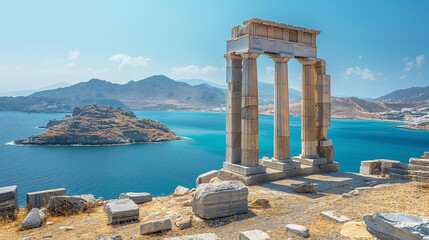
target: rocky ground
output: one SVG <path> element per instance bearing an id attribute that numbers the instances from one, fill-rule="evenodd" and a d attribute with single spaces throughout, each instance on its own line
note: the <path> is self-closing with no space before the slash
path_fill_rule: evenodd
<path id="1" fill-rule="evenodd" d="M 110 106 L 96 105 L 89 105 L 84 107 L 77 107 L 73 109 L 72 115 L 67 115 L 61 120 L 51 119 L 46 126 L 46 132 L 35 135 L 28 138 L 15 141 L 15 144 L 38 145 L 72 145 L 76 144 L 83 145 L 124 144 L 133 143 L 156 142 L 172 141 L 181 139 L 168 128 L 164 125 L 156 121 L 149 119 L 138 119 L 133 112 L 124 110 Z"/>
<path id="2" fill-rule="evenodd" d="M 335 222 L 321 216 L 320 211 L 334 211 L 338 214 L 345 216 L 356 222 L 361 222 L 363 214 L 382 213 L 406 213 L 422 217 L 429 218 L 429 187 L 420 183 L 410 182 L 399 182 L 395 180 L 377 177 L 364 176 L 352 173 L 340 173 L 320 174 L 293 178 L 255 186 L 249 187 L 249 197 L 250 211 L 246 214 L 212 220 L 203 220 L 193 215 L 191 208 L 187 203 L 192 197 L 192 193 L 181 196 L 173 196 L 157 197 L 150 202 L 139 205 L 140 211 L 139 222 L 117 225 L 108 225 L 107 214 L 103 211 L 103 207 L 97 207 L 92 211 L 66 217 L 56 217 L 48 216 L 42 227 L 30 230 L 19 231 L 18 227 L 25 215 L 25 211 L 21 211 L 18 221 L 0 223 L 0 239 L 41 239 L 46 236 L 55 239 L 98 239 L 117 235 L 121 235 L 123 239 L 157 239 L 201 233 L 215 233 L 223 239 L 238 239 L 241 231 L 257 229 L 262 230 L 269 234 L 272 239 L 304 239 L 293 233 L 285 231 L 285 224 L 291 223 L 306 226 L 310 232 L 310 239 L 351 239 L 340 234 L 344 224 Z M 167 232 L 148 235 L 140 235 L 139 228 L 141 224 L 149 221 L 170 218 L 173 224 L 173 229 Z M 291 184 L 301 183 L 310 182 L 315 183 L 315 193 L 297 193 L 291 188 Z M 343 229 L 344 235 L 347 231 L 358 239 L 376 239 L 369 236 L 361 224 L 357 229 Z M 253 207 L 252 202 L 260 198 L 264 198 L 268 200 L 271 207 L 267 208 Z M 175 225 L 176 221 L 186 222 L 191 221 L 192 226 L 181 230 Z M 46 222 L 53 222 L 48 226 Z"/>

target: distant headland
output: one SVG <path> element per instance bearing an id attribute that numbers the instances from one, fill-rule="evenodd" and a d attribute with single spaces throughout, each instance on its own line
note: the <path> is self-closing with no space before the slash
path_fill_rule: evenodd
<path id="1" fill-rule="evenodd" d="M 161 142 L 181 140 L 176 134 L 164 125 L 156 121 L 148 119 L 139 119 L 133 112 L 110 106 L 98 105 L 89 105 L 87 106 L 74 108 L 71 115 L 67 115 L 61 120 L 54 119 L 50 120 L 45 127 L 47 131 L 30 137 L 13 142 L 19 145 L 101 145 L 124 144 L 136 143 Z"/>

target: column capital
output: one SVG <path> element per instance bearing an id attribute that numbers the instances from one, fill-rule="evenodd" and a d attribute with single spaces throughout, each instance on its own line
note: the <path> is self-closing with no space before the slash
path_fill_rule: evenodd
<path id="1" fill-rule="evenodd" d="M 317 59 L 303 58 L 298 58 L 298 60 L 302 65 L 306 66 L 310 65 L 314 65 L 319 62 L 318 61 Z"/>
<path id="2" fill-rule="evenodd" d="M 242 60 L 242 57 L 239 55 L 237 55 L 233 53 L 228 53 L 224 55 L 224 58 L 228 60 L 232 59 L 233 60 Z"/>
<path id="3" fill-rule="evenodd" d="M 274 62 L 279 63 L 283 62 L 285 63 L 289 61 L 292 57 L 280 56 L 271 56 L 268 58 L 271 58 Z"/>
<path id="4" fill-rule="evenodd" d="M 245 59 L 255 59 L 261 54 L 257 53 L 242 53 L 241 56 Z"/>

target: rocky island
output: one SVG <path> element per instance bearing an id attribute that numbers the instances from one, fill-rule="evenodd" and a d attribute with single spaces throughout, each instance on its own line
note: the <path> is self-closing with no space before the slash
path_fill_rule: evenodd
<path id="1" fill-rule="evenodd" d="M 110 106 L 98 105 L 89 105 L 82 107 L 75 107 L 71 115 L 66 115 L 62 120 L 53 119 L 49 121 L 45 127 L 47 131 L 27 138 L 18 140 L 14 142 L 15 144 L 26 145 L 91 145 L 122 144 L 172 141 L 182 139 L 160 122 L 149 119 L 139 119 L 133 112 Z"/>

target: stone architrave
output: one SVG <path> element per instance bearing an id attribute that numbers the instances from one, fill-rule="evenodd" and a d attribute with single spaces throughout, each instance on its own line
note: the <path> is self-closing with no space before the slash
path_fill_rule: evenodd
<path id="1" fill-rule="evenodd" d="M 108 217 L 108 222 L 112 224 L 116 224 L 129 221 L 133 221 L 138 220 L 139 216 L 139 209 L 137 205 L 130 199 L 119 199 L 106 204 L 106 208 Z"/>

